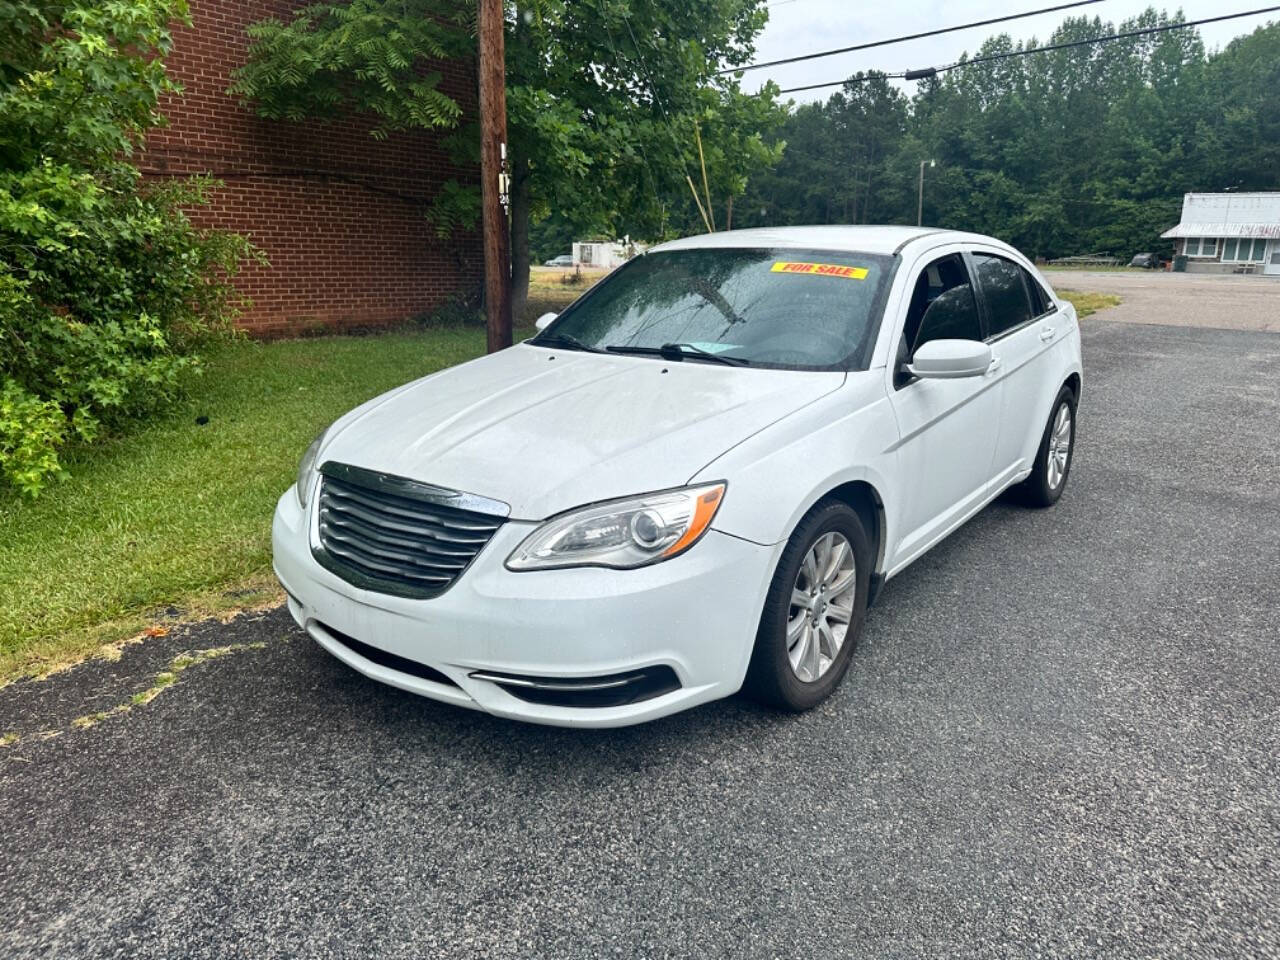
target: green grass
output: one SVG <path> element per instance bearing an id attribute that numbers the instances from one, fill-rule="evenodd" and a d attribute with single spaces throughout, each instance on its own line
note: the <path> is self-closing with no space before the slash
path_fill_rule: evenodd
<path id="1" fill-rule="evenodd" d="M 0 499 L 0 682 L 57 668 L 142 630 L 156 610 L 172 605 L 199 614 L 252 604 L 273 593 L 270 571 L 270 522 L 276 498 L 292 483 L 300 454 L 318 432 L 348 409 L 396 385 L 481 354 L 484 344 L 483 330 L 448 328 L 368 337 L 330 337 L 266 344 L 244 341 L 217 346 L 208 356 L 208 370 L 164 416 L 123 435 L 71 453 L 66 460 L 70 479 L 52 485 L 34 502 L 6 492 Z"/>
<path id="2" fill-rule="evenodd" d="M 590 270 L 574 271 L 543 268 L 536 268 L 531 272 L 528 302 L 523 314 L 524 321 L 531 323 L 544 313 L 561 311 L 607 274 L 607 271 L 596 271 Z"/>
<path id="3" fill-rule="evenodd" d="M 1082 319 L 1102 310 L 1121 304 L 1121 298 L 1116 295 L 1059 289 L 1057 292 L 1059 296 L 1071 302 L 1076 309 L 1078 318 Z"/>

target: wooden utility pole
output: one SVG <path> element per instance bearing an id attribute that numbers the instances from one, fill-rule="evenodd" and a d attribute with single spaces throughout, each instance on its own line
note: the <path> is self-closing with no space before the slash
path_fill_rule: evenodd
<path id="1" fill-rule="evenodd" d="M 481 148 L 482 212 L 488 352 L 494 352 L 512 345 L 512 321 L 510 297 L 510 271 L 508 225 L 506 205 L 506 114 L 505 107 L 504 0 L 478 0 L 478 69 Z"/>

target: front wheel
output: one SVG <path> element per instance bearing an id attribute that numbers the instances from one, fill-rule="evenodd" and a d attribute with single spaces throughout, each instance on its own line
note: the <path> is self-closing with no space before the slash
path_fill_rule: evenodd
<path id="1" fill-rule="evenodd" d="M 766 599 L 744 689 L 758 700 L 790 710 L 803 711 L 816 706 L 838 686 L 848 668 L 865 616 L 871 561 L 869 539 L 856 512 L 843 502 L 822 503 L 801 521 L 783 551 Z"/>
<path id="2" fill-rule="evenodd" d="M 1022 500 L 1030 506 L 1047 507 L 1057 502 L 1066 486 L 1073 455 L 1075 434 L 1076 400 L 1072 391 L 1064 385 L 1056 398 L 1038 450 L 1032 473 L 1021 486 Z"/>

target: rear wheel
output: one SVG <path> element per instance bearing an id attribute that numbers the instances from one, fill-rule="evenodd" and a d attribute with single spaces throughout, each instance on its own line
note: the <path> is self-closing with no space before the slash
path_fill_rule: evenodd
<path id="1" fill-rule="evenodd" d="M 856 512 L 844 503 L 832 502 L 818 505 L 797 527 L 782 554 L 769 589 L 744 689 L 758 700 L 790 710 L 804 711 L 820 703 L 839 685 L 849 664 L 864 621 L 871 563 L 869 541 Z"/>
<path id="2" fill-rule="evenodd" d="M 1030 506 L 1047 507 L 1057 502 L 1066 486 L 1072 461 L 1075 434 L 1076 400 L 1070 388 L 1063 386 L 1056 399 L 1038 450 L 1032 473 L 1020 487 L 1021 499 Z"/>

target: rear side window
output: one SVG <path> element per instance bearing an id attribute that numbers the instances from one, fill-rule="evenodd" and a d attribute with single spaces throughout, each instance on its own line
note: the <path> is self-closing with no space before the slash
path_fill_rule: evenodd
<path id="1" fill-rule="evenodd" d="M 1020 268 L 1029 293 L 1031 298 L 1033 317 L 1039 317 L 1056 310 L 1056 305 L 1052 298 L 1039 282 L 1025 269 Z"/>
<path id="2" fill-rule="evenodd" d="M 986 303 L 989 323 L 988 337 L 995 337 L 1030 320 L 1034 316 L 1023 269 L 1009 260 L 988 254 L 974 253 L 973 257 L 980 286 Z"/>
<path id="3" fill-rule="evenodd" d="M 983 339 L 976 300 L 968 271 L 960 255 L 950 255 L 934 261 L 921 272 L 915 286 L 904 326 L 904 352 L 908 358 L 923 344 L 935 339 Z"/>

